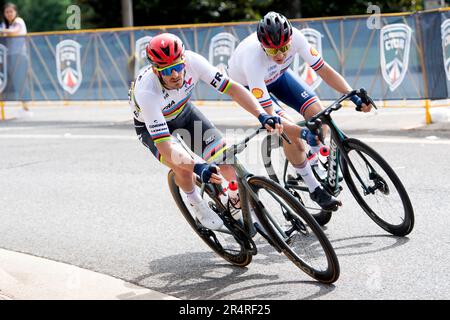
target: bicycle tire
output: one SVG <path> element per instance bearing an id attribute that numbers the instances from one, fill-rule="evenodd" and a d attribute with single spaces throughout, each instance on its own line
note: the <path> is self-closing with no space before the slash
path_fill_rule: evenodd
<path id="1" fill-rule="evenodd" d="M 214 252 L 227 261 L 239 267 L 244 267 L 251 263 L 253 255 L 252 251 L 250 250 L 251 244 L 245 239 L 237 240 L 234 235 L 225 235 L 222 242 L 231 241 L 235 243 L 221 243 L 218 238 L 219 232 L 208 229 L 197 223 L 192 214 L 191 214 L 182 197 L 179 188 L 176 184 L 174 179 L 175 175 L 171 169 L 168 174 L 168 182 L 170 191 L 179 209 L 194 231 Z M 216 199 L 211 195 L 210 191 L 206 188 L 204 193 L 216 202 L 221 200 Z M 233 250 L 226 250 L 225 247 L 233 245 Z M 199 188 L 201 183 L 198 179 L 196 183 Z M 239 249 L 235 251 L 234 247 L 239 247 Z"/>
<path id="2" fill-rule="evenodd" d="M 301 190 L 291 188 L 283 183 L 283 173 L 275 169 L 273 164 L 275 162 L 273 150 L 282 146 L 283 141 L 280 138 L 269 135 L 263 140 L 261 151 L 264 165 L 267 173 L 270 179 L 281 185 L 293 195 L 302 205 L 310 210 L 310 214 L 314 217 L 320 226 L 324 226 L 331 220 L 332 212 L 323 210 L 317 204 L 313 203 L 310 199 L 309 191 L 306 186 Z M 284 167 L 290 164 L 283 151 L 282 156 L 284 158 Z M 301 191 L 302 195 L 297 192 Z M 272 139 L 279 139 L 277 140 Z"/>
<path id="3" fill-rule="evenodd" d="M 361 193 L 362 189 L 357 187 L 358 180 L 353 179 L 348 163 L 341 154 L 341 167 L 346 184 L 360 206 L 372 220 L 382 228 L 392 234 L 398 236 L 405 236 L 411 232 L 414 226 L 414 214 L 412 205 L 408 194 L 401 181 L 395 172 L 382 156 L 370 147 L 357 139 L 348 139 L 344 141 L 344 148 L 347 155 L 354 151 L 356 156 L 355 159 L 360 159 L 365 163 L 363 158 L 360 155 L 361 153 L 370 158 L 381 168 L 394 186 L 401 200 L 404 216 L 399 219 L 403 221 L 399 224 L 393 224 L 387 221 L 374 211 L 366 201 L 367 195 L 363 196 Z M 384 192 L 391 194 L 389 187 L 385 179 L 381 175 L 378 179 L 386 190 Z M 383 193 L 383 191 L 379 192 L 375 191 L 376 194 Z M 354 165 L 353 160 L 351 165 Z"/>
<path id="4" fill-rule="evenodd" d="M 264 177 L 254 176 L 247 181 L 250 187 L 258 196 L 258 201 L 249 196 L 250 205 L 253 207 L 256 215 L 272 241 L 296 266 L 313 278 L 323 283 L 329 284 L 334 282 L 339 278 L 340 270 L 339 263 L 335 252 L 330 242 L 316 221 L 300 203 L 285 189 L 270 179 Z M 325 267 L 320 269 L 311 265 L 311 261 L 306 261 L 304 253 L 299 255 L 290 244 L 293 240 L 294 234 L 302 242 L 300 250 L 305 250 L 311 253 L 317 257 L 309 257 L 316 260 L 320 256 Z M 282 223 L 275 222 L 275 212 L 274 208 L 280 204 L 279 199 L 282 204 L 281 208 L 289 212 L 289 216 L 296 221 L 293 223 L 285 218 L 285 213 L 282 213 Z M 307 226 L 306 232 L 300 232 L 297 228 L 296 222 L 300 222 Z M 276 201 L 275 207 L 270 205 L 270 201 L 266 201 L 271 197 Z M 261 198 L 262 192 L 267 193 L 269 197 Z M 289 233 L 289 237 L 285 237 L 291 229 L 295 232 Z"/>

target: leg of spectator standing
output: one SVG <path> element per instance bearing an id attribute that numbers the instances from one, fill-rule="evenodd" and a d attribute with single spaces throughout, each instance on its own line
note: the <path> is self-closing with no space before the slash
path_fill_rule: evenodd
<path id="1" fill-rule="evenodd" d="M 22 109 L 21 116 L 27 118 L 25 117 L 30 117 L 33 115 L 28 106 L 27 102 L 29 98 L 28 96 L 29 94 L 27 78 L 28 68 L 29 63 L 27 55 L 22 54 L 15 54 L 13 61 L 15 61 L 14 70 L 15 70 L 14 75 L 12 80 L 14 83 L 13 85 L 16 92 L 18 101 L 20 101 Z"/>

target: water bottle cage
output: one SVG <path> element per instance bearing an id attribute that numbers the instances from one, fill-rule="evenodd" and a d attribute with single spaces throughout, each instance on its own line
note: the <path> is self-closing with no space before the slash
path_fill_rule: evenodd
<path id="1" fill-rule="evenodd" d="M 228 207 L 229 205 L 228 209 L 230 209 L 230 205 L 233 209 L 237 210 L 240 210 L 241 208 L 240 203 L 240 199 L 237 199 L 239 200 L 233 202 L 233 201 L 229 196 L 228 201 Z"/>

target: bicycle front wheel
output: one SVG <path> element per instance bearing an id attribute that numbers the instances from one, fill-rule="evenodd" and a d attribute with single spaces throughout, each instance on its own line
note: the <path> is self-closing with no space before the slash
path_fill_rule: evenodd
<path id="1" fill-rule="evenodd" d="M 230 233 L 210 230 L 201 225 L 196 218 L 195 214 L 189 209 L 190 207 L 186 196 L 179 188 L 175 182 L 175 174 L 171 170 L 168 175 L 168 182 L 171 193 L 178 207 L 185 218 L 196 233 L 209 247 L 225 260 L 239 267 L 243 267 L 249 264 L 252 260 L 253 255 L 250 242 L 244 236 L 238 237 Z M 214 197 L 208 189 L 205 189 L 204 198 L 208 203 L 211 209 L 217 212 L 217 207 L 216 203 L 221 200 Z M 197 181 L 197 188 L 201 186 L 200 181 Z"/>
<path id="2" fill-rule="evenodd" d="M 414 216 L 412 204 L 404 187 L 397 175 L 387 162 L 374 150 L 362 142 L 356 139 L 349 139 L 344 142 L 345 151 L 350 161 L 348 163 L 342 155 L 342 169 L 344 178 L 351 192 L 359 204 L 372 220 L 385 230 L 394 235 L 399 236 L 404 236 L 408 234 L 412 231 L 414 224 Z"/>
<path id="3" fill-rule="evenodd" d="M 252 190 L 257 196 L 257 201 L 250 196 L 249 201 L 262 225 L 267 234 L 278 248 L 298 267 L 310 276 L 319 281 L 325 283 L 333 283 L 338 279 L 340 271 L 336 254 L 330 242 L 316 221 L 300 203 L 287 191 L 273 181 L 264 177 L 255 177 L 250 178 L 248 182 Z"/>

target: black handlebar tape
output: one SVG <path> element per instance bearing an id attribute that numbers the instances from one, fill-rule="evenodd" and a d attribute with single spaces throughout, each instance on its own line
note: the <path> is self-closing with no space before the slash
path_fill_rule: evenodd
<path id="1" fill-rule="evenodd" d="M 267 120 L 266 124 L 267 124 L 271 127 L 275 129 L 275 121 L 272 119 L 268 119 L 270 120 Z"/>
<path id="2" fill-rule="evenodd" d="M 218 166 L 214 163 L 213 162 L 210 166 L 211 171 L 215 174 L 218 174 Z"/>

